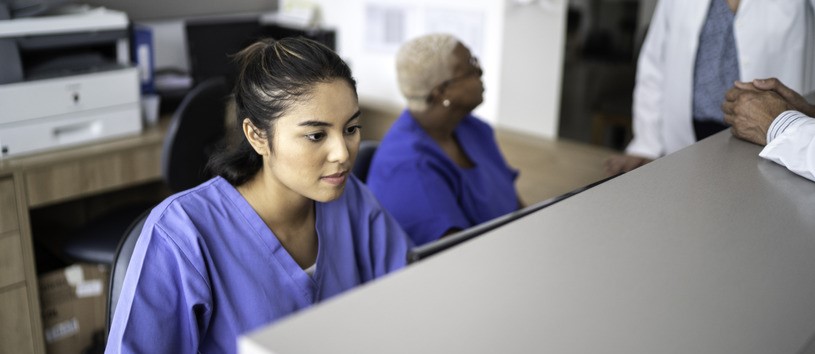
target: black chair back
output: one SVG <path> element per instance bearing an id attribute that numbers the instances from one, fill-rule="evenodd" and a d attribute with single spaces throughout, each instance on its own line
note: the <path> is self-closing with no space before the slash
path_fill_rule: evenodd
<path id="1" fill-rule="evenodd" d="M 205 169 L 209 157 L 224 137 L 226 128 L 225 121 L 226 103 L 229 93 L 225 77 L 213 77 L 195 86 L 185 97 L 174 114 L 164 141 L 162 156 L 162 175 L 171 191 L 182 191 L 193 187 L 205 181 L 211 177 Z"/>
<path id="2" fill-rule="evenodd" d="M 374 140 L 362 140 L 359 149 L 352 171 L 356 177 L 364 183 L 366 182 L 372 159 L 380 142 Z"/>
<path id="3" fill-rule="evenodd" d="M 145 211 L 131 223 L 118 244 L 114 257 L 114 262 L 111 267 L 110 274 L 110 287 L 108 295 L 106 329 L 109 334 L 112 318 L 121 292 L 124 279 L 135 245 L 139 237 L 146 219 L 151 210 L 149 209 Z"/>

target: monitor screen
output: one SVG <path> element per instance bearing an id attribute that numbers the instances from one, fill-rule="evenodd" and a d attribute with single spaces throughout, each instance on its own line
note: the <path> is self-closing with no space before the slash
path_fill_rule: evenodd
<path id="1" fill-rule="evenodd" d="M 262 29 L 257 17 L 242 18 L 214 19 L 189 20 L 185 22 L 186 41 L 189 56 L 190 72 L 194 84 L 200 83 L 209 78 L 218 76 L 225 77 L 230 88 L 237 74 L 237 68 L 232 56 L 250 44 L 263 37 Z"/>
<path id="2" fill-rule="evenodd" d="M 190 63 L 191 76 L 194 84 L 202 82 L 208 78 L 221 75 L 227 79 L 227 83 L 231 87 L 237 75 L 237 66 L 233 60 L 233 55 L 259 39 L 269 37 L 278 39 L 286 37 L 303 36 L 320 42 L 335 50 L 335 32 L 330 30 L 292 28 L 276 24 L 262 24 L 258 16 L 249 17 L 232 17 L 191 20 L 185 22 L 186 39 Z"/>
<path id="3" fill-rule="evenodd" d="M 429 257 L 460 244 L 506 224 L 531 214 L 605 182 L 617 176 L 611 176 L 561 195 L 545 200 L 524 208 L 461 231 L 421 246 L 415 247 L 408 252 L 408 263 L 413 263 Z"/>

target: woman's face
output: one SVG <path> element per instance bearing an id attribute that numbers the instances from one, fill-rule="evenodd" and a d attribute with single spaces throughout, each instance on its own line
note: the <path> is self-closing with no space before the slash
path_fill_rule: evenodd
<path id="1" fill-rule="evenodd" d="M 483 83 L 481 79 L 482 71 L 477 59 L 471 54 L 468 48 L 461 44 L 458 44 L 452 54 L 454 57 L 454 63 L 452 78 L 444 82 L 444 97 L 450 100 L 452 104 L 471 110 L 474 109 L 483 102 L 483 94 L 484 90 Z"/>
<path id="2" fill-rule="evenodd" d="M 315 86 L 312 93 L 293 105 L 286 114 L 275 121 L 273 129 L 272 150 L 264 158 L 264 174 L 285 193 L 292 193 L 293 198 L 298 195 L 321 202 L 327 202 L 339 198 L 343 192 L 358 151 L 360 139 L 359 110 L 357 97 L 347 82 L 338 79 L 327 83 L 320 83 Z"/>

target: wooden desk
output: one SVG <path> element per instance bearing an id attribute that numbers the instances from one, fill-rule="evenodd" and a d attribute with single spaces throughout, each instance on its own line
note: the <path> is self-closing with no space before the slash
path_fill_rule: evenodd
<path id="1" fill-rule="evenodd" d="M 160 161 L 163 139 L 169 120 L 163 118 L 158 126 L 148 128 L 139 135 L 16 158 L 0 160 L 0 353 L 45 353 L 41 316 L 29 213 L 30 208 L 41 207 L 160 180 Z"/>
<path id="2" fill-rule="evenodd" d="M 690 147 L 414 265 L 398 273 L 362 287 L 240 338 L 241 353 L 722 353 L 815 353 L 815 184 L 757 156 L 761 147 L 734 139 L 727 130 Z"/>

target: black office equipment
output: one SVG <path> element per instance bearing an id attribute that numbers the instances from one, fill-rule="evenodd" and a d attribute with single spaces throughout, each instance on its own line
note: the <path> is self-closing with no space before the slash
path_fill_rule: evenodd
<path id="1" fill-rule="evenodd" d="M 226 78 L 229 85 L 233 84 L 237 74 L 237 66 L 233 61 L 232 56 L 259 39 L 269 37 L 277 39 L 300 36 L 315 40 L 335 50 L 335 32 L 331 30 L 304 28 L 294 28 L 272 23 L 262 23 L 258 16 L 248 16 L 246 17 L 231 17 L 190 20 L 185 23 L 186 38 L 189 57 L 191 75 L 195 84 L 208 78 L 219 76 Z"/>
<path id="2" fill-rule="evenodd" d="M 537 203 L 527 207 L 491 220 L 437 240 L 424 245 L 412 248 L 408 253 L 408 263 L 413 263 L 424 259 L 474 238 L 494 229 L 531 214 L 603 183 L 617 176 L 616 175 L 598 181 L 566 193 Z"/>
<path id="3" fill-rule="evenodd" d="M 314 40 L 324 45 L 333 50 L 336 50 L 336 32 L 333 30 L 317 28 L 302 28 L 288 27 L 283 25 L 272 23 L 263 24 L 262 31 L 263 35 L 266 36 L 278 39 L 288 37 L 295 37 L 300 36 Z"/>
<path id="4" fill-rule="evenodd" d="M 237 74 L 237 66 L 233 61 L 232 56 L 250 44 L 263 37 L 261 26 L 256 17 L 206 19 L 185 21 L 185 27 L 187 48 L 189 57 L 190 72 L 194 85 L 212 77 L 223 77 L 227 79 L 227 83 L 231 87 Z"/>

